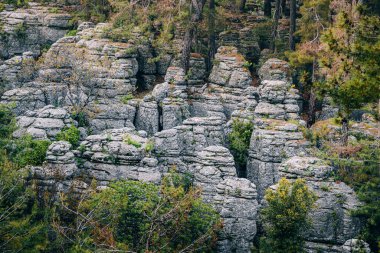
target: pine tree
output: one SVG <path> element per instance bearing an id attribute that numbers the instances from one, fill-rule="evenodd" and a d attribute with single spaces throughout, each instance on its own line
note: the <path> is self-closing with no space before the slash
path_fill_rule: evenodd
<path id="1" fill-rule="evenodd" d="M 350 114 L 354 109 L 358 109 L 366 103 L 376 102 L 379 100 L 380 92 L 380 20 L 379 16 L 370 16 L 365 14 L 361 6 L 341 1 L 341 4 L 337 6 L 335 19 L 333 25 L 324 33 L 323 40 L 324 43 L 320 61 L 324 68 L 327 80 L 319 85 L 320 92 L 330 95 L 340 108 L 340 114 L 342 118 L 343 144 L 347 144 L 348 118 Z"/>

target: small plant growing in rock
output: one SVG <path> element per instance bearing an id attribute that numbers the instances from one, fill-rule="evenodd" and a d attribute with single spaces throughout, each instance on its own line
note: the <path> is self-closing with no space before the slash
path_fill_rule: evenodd
<path id="1" fill-rule="evenodd" d="M 66 141 L 70 143 L 74 148 L 78 146 L 80 139 L 80 133 L 79 129 L 72 124 L 70 127 L 65 127 L 62 131 L 57 134 L 56 139 L 60 141 Z"/>
<path id="2" fill-rule="evenodd" d="M 121 102 L 124 104 L 128 104 L 128 102 L 134 98 L 133 94 L 130 93 L 126 95 L 121 98 Z"/>
<path id="3" fill-rule="evenodd" d="M 66 33 L 66 36 L 76 36 L 77 32 L 77 30 L 73 29 L 75 30 L 71 30 Z"/>
<path id="4" fill-rule="evenodd" d="M 324 184 L 324 185 L 321 186 L 321 190 L 327 192 L 330 190 L 328 186 Z"/>
<path id="5" fill-rule="evenodd" d="M 252 63 L 248 61 L 245 61 L 243 64 L 243 68 L 249 69 L 252 65 Z"/>
<path id="6" fill-rule="evenodd" d="M 73 112 L 71 115 L 72 119 L 73 119 L 78 122 L 78 127 L 88 127 L 89 125 L 88 115 L 84 112 L 82 111 L 78 111 L 80 112 Z"/>
<path id="7" fill-rule="evenodd" d="M 154 148 L 154 142 L 151 140 L 147 142 L 145 147 L 145 151 L 148 153 L 150 153 Z"/>
<path id="8" fill-rule="evenodd" d="M 82 144 L 78 147 L 78 152 L 79 150 L 82 155 L 86 150 L 86 146 Z"/>
<path id="9" fill-rule="evenodd" d="M 51 8 L 49 9 L 49 13 L 55 13 L 53 14 L 59 13 L 59 9 L 56 7 Z"/>
<path id="10" fill-rule="evenodd" d="M 15 33 L 17 37 L 22 38 L 24 38 L 26 36 L 26 32 L 27 28 L 26 24 L 22 23 L 18 23 L 20 24 L 17 24 L 14 30 Z"/>
<path id="11" fill-rule="evenodd" d="M 143 145 L 137 141 L 133 139 L 132 138 L 130 135 L 125 135 L 123 139 L 123 141 L 127 143 L 129 145 L 131 145 L 137 148 L 139 148 Z"/>

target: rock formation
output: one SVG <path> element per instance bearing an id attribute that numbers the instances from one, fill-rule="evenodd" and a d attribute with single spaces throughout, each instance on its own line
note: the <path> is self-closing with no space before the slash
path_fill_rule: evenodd
<path id="1" fill-rule="evenodd" d="M 223 218 L 224 226 L 218 241 L 218 252 L 250 252 L 257 230 L 258 215 L 266 189 L 274 188 L 280 177 L 291 179 L 303 178 L 318 197 L 315 208 L 309 215 L 312 221 L 312 227 L 304 233 L 307 252 L 348 252 L 363 242 L 355 239 L 360 228 L 360 221 L 349 214 L 361 205 L 352 189 L 347 185 L 331 180 L 332 167 L 310 154 L 311 143 L 303 137 L 302 129 L 306 124 L 300 117 L 302 101 L 298 91 L 292 84 L 289 64 L 281 60 L 271 58 L 264 63 L 258 72 L 260 79 L 256 86 L 244 56 L 255 57 L 259 55 L 258 37 L 245 28 L 239 30 L 237 44 L 233 40 L 233 34 L 221 34 L 222 46 L 218 49 L 212 71 L 207 78 L 205 60 L 202 56 L 193 54 L 190 63 L 190 74 L 186 75 L 173 55 L 167 54 L 158 61 L 151 61 L 155 56 L 151 45 L 137 42 L 114 42 L 105 35 L 110 24 L 100 23 L 96 25 L 87 22 L 80 24 L 77 35 L 64 37 L 68 29 L 70 16 L 64 12 L 50 13 L 48 7 L 32 4 L 29 9 L 6 10 L 0 13 L 8 40 L 0 42 L 0 57 L 7 60 L 0 62 L 1 103 L 14 105 L 19 128 L 14 134 L 15 138 L 29 133 L 34 139 L 49 139 L 53 141 L 48 150 L 45 165 L 31 168 L 39 188 L 56 192 L 73 190 L 79 193 L 85 191 L 95 179 L 100 189 L 106 187 L 110 181 L 120 179 L 139 180 L 158 184 L 163 176 L 172 168 L 181 173 L 191 173 L 194 177 L 194 184 L 202 188 L 203 200 L 213 205 Z M 252 122 L 254 127 L 250 142 L 246 178 L 238 178 L 234 159 L 228 148 L 227 134 L 234 119 Z M 72 124 L 79 126 L 82 133 L 80 146 L 75 149 L 67 142 L 54 140 L 58 132 Z M 35 65 L 35 60 L 46 44 L 52 44 L 39 65 L 27 76 L 22 75 L 30 65 Z M 80 123 L 74 115 L 82 110 L 89 116 L 86 124 Z M 137 91 L 144 91 L 144 96 L 134 97 Z M 239 50 L 231 45 L 244 45 Z M 20 32 L 27 33 L 22 38 Z"/>

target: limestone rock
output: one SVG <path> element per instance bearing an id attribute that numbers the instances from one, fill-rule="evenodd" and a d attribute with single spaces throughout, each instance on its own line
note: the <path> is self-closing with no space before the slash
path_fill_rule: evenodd
<path id="1" fill-rule="evenodd" d="M 261 80 L 278 80 L 288 82 L 290 81 L 290 67 L 288 63 L 278 59 L 272 58 L 270 59 L 269 59 L 263 64 L 258 73 Z"/>
<path id="2" fill-rule="evenodd" d="M 20 55 L 25 52 L 29 51 L 33 53 L 34 57 L 40 55 L 42 50 L 64 36 L 70 28 L 70 23 L 71 15 L 59 8 L 55 8 L 59 11 L 56 13 L 52 13 L 49 7 L 34 3 L 29 3 L 29 8 L 19 8 L 15 10 L 5 10 L 0 13 L 0 21 L 3 25 L 4 36 L 0 37 L 0 58 L 8 59 L 16 55 Z"/>
<path id="3" fill-rule="evenodd" d="M 77 123 L 71 119 L 69 114 L 66 109 L 60 108 L 56 108 L 50 105 L 36 111 L 28 111 L 25 116 L 21 116 L 17 117 L 17 124 L 19 129 L 13 133 L 13 137 L 20 137 L 25 134 L 31 135 L 35 139 L 49 139 L 54 140 L 56 135 L 65 127 L 69 127 L 73 124 Z"/>
<path id="4" fill-rule="evenodd" d="M 278 167 L 283 160 L 290 157 L 307 153 L 306 151 L 309 145 L 309 141 L 305 141 L 302 133 L 296 124 L 280 120 L 264 119 L 255 119 L 255 128 L 252 134 L 250 143 L 248 163 L 247 166 L 247 178 L 254 182 L 257 187 L 259 198 L 260 200 L 263 196 L 266 188 L 278 181 Z"/>

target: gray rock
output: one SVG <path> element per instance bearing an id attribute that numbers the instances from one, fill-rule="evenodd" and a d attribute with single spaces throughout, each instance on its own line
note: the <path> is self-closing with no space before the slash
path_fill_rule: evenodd
<path id="1" fill-rule="evenodd" d="M 29 111 L 25 114 L 28 116 L 23 116 L 17 117 L 17 124 L 19 128 L 16 132 L 12 133 L 14 137 L 18 138 L 25 134 L 29 134 L 35 139 L 49 139 L 54 140 L 57 134 L 65 127 L 69 127 L 73 124 L 76 124 L 76 122 L 70 118 L 69 112 L 62 108 L 56 108 L 50 105 L 36 111 Z"/>
<path id="2" fill-rule="evenodd" d="M 159 128 L 159 117 L 158 106 L 156 102 L 140 102 L 137 112 L 135 123 L 136 129 L 138 130 L 142 130 L 147 131 L 148 135 L 152 135 L 158 132 Z"/>
<path id="3" fill-rule="evenodd" d="M 34 57 L 40 55 L 42 50 L 48 45 L 50 45 L 65 35 L 70 28 L 69 22 L 71 18 L 71 16 L 60 8 L 57 7 L 58 13 L 51 13 L 50 7 L 37 4 L 30 4 L 28 8 L 20 8 L 13 10 L 5 10 L 0 13 L 0 21 L 3 25 L 3 35 L 0 41 L 0 58 L 8 59 L 16 55 L 20 55 L 25 52 L 29 51 L 33 53 Z"/>

